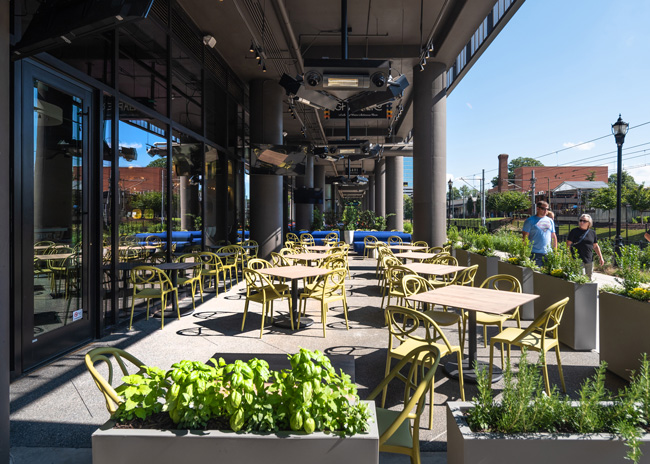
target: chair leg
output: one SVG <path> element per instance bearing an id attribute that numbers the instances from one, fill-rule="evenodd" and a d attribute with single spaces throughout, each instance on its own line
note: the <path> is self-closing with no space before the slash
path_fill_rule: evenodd
<path id="1" fill-rule="evenodd" d="M 327 312 L 328 307 L 324 300 L 322 300 L 321 303 L 321 315 L 323 330 L 323 336 L 325 339 L 326 335 Z"/>
<path id="2" fill-rule="evenodd" d="M 244 329 L 245 321 L 248 310 L 249 304 L 249 300 L 247 297 L 245 304 L 243 316 L 241 331 L 245 330 Z"/>
<path id="3" fill-rule="evenodd" d="M 390 351 L 387 356 L 385 371 L 385 377 L 388 377 L 390 370 L 391 360 Z M 382 409 L 385 405 L 385 402 L 387 394 L 387 385 L 386 385 L 383 390 L 382 394 L 381 405 Z"/>
<path id="4" fill-rule="evenodd" d="M 135 298 L 132 298 L 132 306 L 130 320 L 129 326 L 129 330 L 133 329 L 132 328 L 132 324 L 134 313 L 135 302 Z"/>
<path id="5" fill-rule="evenodd" d="M 487 324 L 483 324 L 483 330 L 484 344 L 484 348 L 488 347 L 487 346 Z"/>
<path id="6" fill-rule="evenodd" d="M 489 370 L 489 378 L 490 384 L 492 381 L 493 367 L 494 343 L 495 342 L 491 341 L 490 346 L 490 351 Z"/>
<path id="7" fill-rule="evenodd" d="M 563 374 L 562 366 L 560 356 L 560 352 L 559 345 L 556 345 L 555 349 L 556 351 L 557 363 L 560 377 L 561 383 L 563 390 L 564 393 L 566 393 L 566 388 L 564 379 Z"/>
<path id="8" fill-rule="evenodd" d="M 548 376 L 548 371 L 545 353 L 541 353 L 543 364 L 543 374 L 546 392 L 549 396 L 550 394 L 550 384 Z"/>
<path id="9" fill-rule="evenodd" d="M 262 339 L 264 327 L 265 320 L 265 316 L 267 311 L 267 303 L 265 302 L 263 302 L 262 307 L 262 318 L 260 334 L 260 339 Z"/>
<path id="10" fill-rule="evenodd" d="M 178 320 L 181 320 L 180 309 L 178 293 L 178 289 L 176 288 L 174 288 L 173 293 L 174 291 L 174 295 L 176 302 L 177 312 L 177 316 Z M 194 305 L 194 298 L 193 300 L 193 307 Z"/>
<path id="11" fill-rule="evenodd" d="M 465 401 L 464 383 L 463 374 L 463 369 L 462 371 L 463 365 L 462 363 L 463 359 L 463 355 L 462 351 L 457 352 L 458 362 L 458 369 L 459 381 L 460 389 L 461 401 Z"/>

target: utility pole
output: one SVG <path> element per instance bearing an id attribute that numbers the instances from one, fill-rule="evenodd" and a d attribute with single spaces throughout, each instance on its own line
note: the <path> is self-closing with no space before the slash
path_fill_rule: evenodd
<path id="1" fill-rule="evenodd" d="M 486 228 L 486 205 L 485 182 L 485 171 L 483 168 L 482 172 L 481 183 L 481 193 L 480 191 L 481 197 L 481 208 L 482 226 Z"/>

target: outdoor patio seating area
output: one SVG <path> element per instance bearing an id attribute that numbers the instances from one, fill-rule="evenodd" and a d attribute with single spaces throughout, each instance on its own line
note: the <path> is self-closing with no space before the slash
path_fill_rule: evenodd
<path id="1" fill-rule="evenodd" d="M 254 354 L 278 364 L 286 354 L 297 352 L 302 347 L 338 356 L 338 363 L 351 370 L 361 399 L 365 399 L 384 378 L 389 342 L 389 330 L 382 305 L 383 286 L 378 285 L 377 259 L 350 252 L 348 258 L 349 274 L 345 279 L 345 300 L 334 301 L 324 310 L 319 298 L 304 298 L 295 306 L 297 293 L 293 295 L 295 316 L 299 311 L 301 319 L 310 318 L 313 324 L 294 330 L 274 325 L 267 310 L 264 323 L 262 305 L 250 302 L 244 323 L 243 319 L 247 298 L 246 279 L 241 275 L 226 286 L 223 279 L 217 280 L 219 291 L 204 289 L 204 302 L 196 295 L 196 308 L 192 313 L 193 300 L 185 289 L 179 293 L 180 320 L 175 316 L 166 318 L 164 331 L 159 318 L 137 313 L 130 331 L 126 322 L 110 335 L 58 359 L 53 363 L 29 373 L 11 384 L 11 446 L 15 464 L 36 463 L 33 448 L 50 447 L 60 449 L 46 453 L 51 463 L 68 462 L 56 459 L 57 453 L 74 453 L 73 463 L 90 463 L 91 434 L 109 418 L 104 399 L 86 369 L 83 356 L 90 350 L 104 345 L 121 348 L 147 364 L 167 369 L 174 363 L 185 359 L 202 361 L 223 356 L 229 361 L 239 358 L 248 359 Z M 460 400 L 462 388 L 468 401 L 477 394 L 476 385 L 466 379 L 464 385 L 446 375 L 444 364 L 458 358 L 452 351 L 441 359 L 435 375 L 432 419 L 432 428 L 427 406 L 420 419 L 420 447 L 423 463 L 446 463 L 446 402 Z M 600 355 L 594 351 L 575 351 L 561 344 L 560 353 L 567 393 L 572 396 L 583 380 L 592 375 Z M 455 323 L 441 328 L 450 346 L 461 346 L 465 355 L 487 364 L 490 360 L 490 343 L 483 344 L 483 326 L 473 341 L 471 330 L 461 342 L 464 331 Z M 562 384 L 555 357 L 550 350 L 547 359 L 549 384 L 561 388 Z M 402 390 L 388 387 L 385 408 L 399 410 L 402 406 Z M 277 300 L 273 308 L 274 320 L 279 323 L 290 315 L 287 300 Z M 290 291 L 296 280 L 278 284 L 278 297 L 291 298 Z M 379 462 L 409 462 L 408 457 L 381 453 Z M 620 388 L 625 381 L 608 372 L 607 385 L 612 391 Z M 517 318 L 503 318 L 503 328 L 517 328 Z M 497 325 L 487 325 L 488 339 L 501 332 Z M 407 298 L 425 303 L 437 303 L 417 296 Z M 516 364 L 520 351 L 513 346 L 512 359 Z M 494 353 L 495 366 L 501 367 L 500 353 Z M 159 299 L 151 302 L 153 314 L 160 304 Z M 503 384 L 501 379 L 492 386 L 498 392 Z M 432 279 L 444 274 L 436 267 Z M 533 321 L 521 320 L 524 329 Z M 537 360 L 538 353 L 532 352 L 528 358 Z M 439 303 L 447 305 L 442 291 Z M 461 317 L 472 321 L 472 312 Z M 334 273 L 345 275 L 345 267 Z M 312 283 L 316 288 L 321 280 L 317 279 Z M 302 292 L 303 282 L 299 280 L 298 286 Z M 395 293 L 390 304 L 396 304 Z M 474 287 L 479 287 L 482 282 L 474 282 Z M 397 301 L 406 301 L 403 294 Z M 347 305 L 347 321 L 345 315 L 345 301 Z"/>

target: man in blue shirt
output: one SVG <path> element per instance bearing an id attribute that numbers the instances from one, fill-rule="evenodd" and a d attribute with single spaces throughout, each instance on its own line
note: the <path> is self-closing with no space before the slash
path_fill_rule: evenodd
<path id="1" fill-rule="evenodd" d="M 544 201 L 539 201 L 536 206 L 537 208 L 536 215 L 530 217 L 524 222 L 523 229 L 523 235 L 524 241 L 527 237 L 532 245 L 532 252 L 531 257 L 538 266 L 542 266 L 545 255 L 551 250 L 551 244 L 554 250 L 557 248 L 557 239 L 554 222 L 551 218 L 547 217 L 548 203 Z"/>

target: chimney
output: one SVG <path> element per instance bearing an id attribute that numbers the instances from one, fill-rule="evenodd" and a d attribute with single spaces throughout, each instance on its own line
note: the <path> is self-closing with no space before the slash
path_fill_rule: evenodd
<path id="1" fill-rule="evenodd" d="M 498 192 L 506 191 L 509 190 L 508 183 L 508 154 L 501 154 L 497 156 L 499 160 L 498 177 L 499 181 L 497 186 Z"/>

